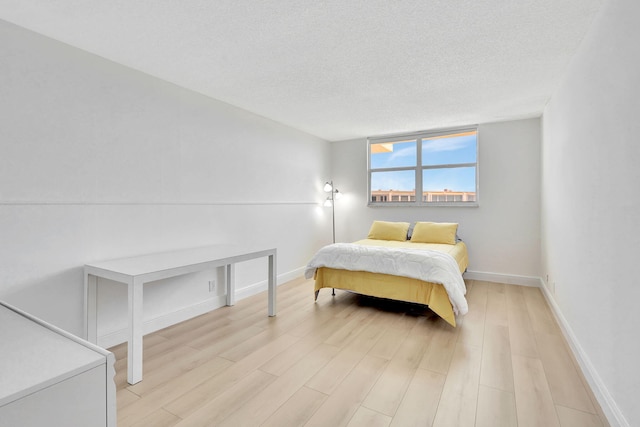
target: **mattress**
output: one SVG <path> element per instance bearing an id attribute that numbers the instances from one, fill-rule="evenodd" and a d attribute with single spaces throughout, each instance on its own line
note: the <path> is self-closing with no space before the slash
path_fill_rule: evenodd
<path id="1" fill-rule="evenodd" d="M 443 285 L 407 277 L 362 271 L 353 271 L 321 267 L 316 270 L 315 277 L 315 292 L 323 288 L 334 288 L 352 291 L 360 294 L 382 298 L 428 305 L 430 309 L 455 328 L 456 324 L 455 315 L 446 291 Z M 426 243 L 413 243 L 409 241 L 393 241 L 365 239 L 353 243 L 361 245 L 394 248 L 405 248 L 433 250 L 449 254 L 456 261 L 461 274 L 465 271 L 468 265 L 468 256 L 466 244 L 460 241 L 454 245 Z"/>

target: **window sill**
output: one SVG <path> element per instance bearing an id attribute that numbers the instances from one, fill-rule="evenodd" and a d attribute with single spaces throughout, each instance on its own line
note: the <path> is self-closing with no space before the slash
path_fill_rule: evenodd
<path id="1" fill-rule="evenodd" d="M 441 202 L 425 203 L 403 202 L 391 202 L 371 203 L 371 202 L 367 204 L 367 207 L 377 208 L 382 207 L 417 207 L 421 208 L 430 207 L 444 207 L 467 208 L 479 208 L 479 202 L 455 202 L 451 203 Z"/>

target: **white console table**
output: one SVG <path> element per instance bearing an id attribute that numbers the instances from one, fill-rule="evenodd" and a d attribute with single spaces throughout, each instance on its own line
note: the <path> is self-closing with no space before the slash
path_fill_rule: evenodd
<path id="1" fill-rule="evenodd" d="M 116 427 L 116 393 L 114 364 L 115 359 L 113 354 L 5 303 L 0 302 L 0 427 L 60 426 L 77 427 L 95 426 Z"/>
<path id="2" fill-rule="evenodd" d="M 128 325 L 129 329 L 128 344 L 128 383 L 134 384 L 142 380 L 143 332 L 143 287 L 144 283 L 209 269 L 226 266 L 226 305 L 235 305 L 234 264 L 257 258 L 268 257 L 268 316 L 276 316 L 276 248 L 248 248 L 237 245 L 216 245 L 204 247 L 132 257 L 88 264 L 84 265 L 85 313 L 85 337 L 90 342 L 97 343 L 97 278 L 103 278 L 128 284 Z"/>

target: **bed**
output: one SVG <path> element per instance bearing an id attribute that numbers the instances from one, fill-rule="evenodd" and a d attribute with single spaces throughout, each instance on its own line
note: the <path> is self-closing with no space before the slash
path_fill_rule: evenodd
<path id="1" fill-rule="evenodd" d="M 435 313 L 451 325 L 456 327 L 456 315 L 465 315 L 468 309 L 465 297 L 466 289 L 462 276 L 468 265 L 468 256 L 466 244 L 457 238 L 457 223 L 417 222 L 411 231 L 408 223 L 374 221 L 367 238 L 353 243 L 340 243 L 326 246 L 316 253 L 305 269 L 305 277 L 315 279 L 315 298 L 322 288 L 336 288 L 370 296 L 427 305 Z"/>

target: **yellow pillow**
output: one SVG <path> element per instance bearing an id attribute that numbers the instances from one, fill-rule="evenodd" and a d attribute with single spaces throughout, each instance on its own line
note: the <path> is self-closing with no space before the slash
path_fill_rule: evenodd
<path id="1" fill-rule="evenodd" d="M 456 244 L 456 235 L 458 224 L 456 223 L 444 223 L 422 222 L 416 222 L 411 238 L 411 241 L 417 243 L 433 243 Z"/>
<path id="2" fill-rule="evenodd" d="M 368 239 L 385 240 L 407 241 L 407 232 L 410 224 L 405 222 L 396 222 L 374 221 L 369 231 Z"/>

